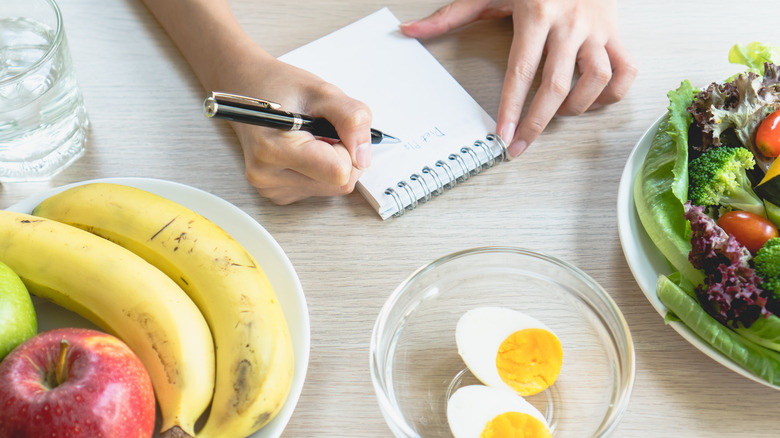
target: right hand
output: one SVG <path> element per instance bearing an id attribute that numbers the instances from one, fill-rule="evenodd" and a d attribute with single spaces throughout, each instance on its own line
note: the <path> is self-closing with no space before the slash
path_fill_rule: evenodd
<path id="1" fill-rule="evenodd" d="M 371 145 L 370 140 L 371 112 L 362 102 L 350 98 L 335 86 L 308 72 L 264 55 L 262 59 L 248 60 L 244 75 L 239 68 L 221 78 L 221 90 L 232 93 L 261 97 L 281 104 L 284 110 L 328 119 L 335 127 L 341 140 L 334 142 L 315 138 L 312 134 L 302 131 L 291 132 L 234 122 L 230 123 L 237 134 L 244 153 L 246 177 L 262 196 L 278 204 L 289 204 L 313 196 L 331 196 L 352 193 L 362 170 L 370 166 Z"/>
<path id="2" fill-rule="evenodd" d="M 328 142 L 317 139 L 307 132 L 290 132 L 231 122 L 244 152 L 246 177 L 262 196 L 278 204 L 288 204 L 308 197 L 342 195 L 352 192 L 361 171 L 370 165 L 371 146 L 370 141 L 371 112 L 366 105 L 345 95 L 341 90 L 310 73 L 277 60 L 263 49 L 244 32 L 232 11 L 228 0 L 143 0 L 174 41 L 207 91 L 211 90 L 267 99 L 280 103 L 284 110 L 328 119 L 335 127 L 341 140 L 337 142 Z"/>

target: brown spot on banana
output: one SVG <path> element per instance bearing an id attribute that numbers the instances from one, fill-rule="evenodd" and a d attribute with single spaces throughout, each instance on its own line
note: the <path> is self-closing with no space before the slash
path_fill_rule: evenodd
<path id="1" fill-rule="evenodd" d="M 160 229 L 151 236 L 150 240 L 153 240 L 162 232 L 173 223 L 177 220 L 178 216 L 172 219 L 167 223 Z"/>
<path id="2" fill-rule="evenodd" d="M 253 367 L 251 362 L 247 359 L 243 359 L 235 366 L 235 379 L 233 383 L 233 394 L 231 404 L 236 411 L 240 413 L 244 411 L 245 407 L 244 405 L 251 404 L 252 400 L 247 398 L 250 380 L 252 380 Z"/>
<path id="3" fill-rule="evenodd" d="M 143 329 L 147 338 L 149 339 L 151 347 L 157 357 L 159 362 L 162 366 L 167 382 L 174 386 L 178 380 L 179 376 L 178 368 L 175 361 L 165 355 L 165 349 L 160 349 L 159 345 L 163 345 L 169 342 L 165 337 L 165 331 L 158 327 L 155 320 L 148 315 L 150 314 L 143 312 L 137 312 L 130 310 L 123 310 L 123 313 L 130 319 L 136 320 Z"/>
<path id="4" fill-rule="evenodd" d="M 260 414 L 255 418 L 254 428 L 255 427 L 256 428 L 261 426 L 265 424 L 269 421 L 271 414 L 271 412 L 264 412 Z"/>

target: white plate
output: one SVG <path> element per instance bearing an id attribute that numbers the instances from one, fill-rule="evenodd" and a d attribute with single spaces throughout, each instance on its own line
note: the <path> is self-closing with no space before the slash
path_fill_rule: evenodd
<path id="1" fill-rule="evenodd" d="M 216 223 L 240 242 L 256 259 L 263 268 L 272 284 L 283 309 L 289 327 L 295 355 L 295 366 L 291 390 L 286 402 L 279 414 L 269 423 L 250 437 L 255 438 L 266 438 L 279 437 L 289 421 L 301 393 L 308 365 L 310 346 L 310 329 L 308 308 L 300 282 L 290 261 L 279 245 L 267 231 L 242 210 L 222 199 L 199 189 L 170 181 L 142 178 L 108 178 L 96 180 L 84 181 L 60 187 L 37 194 L 11 206 L 7 210 L 28 213 L 47 197 L 73 186 L 93 182 L 108 182 L 132 186 L 163 196 L 189 208 Z M 81 317 L 60 307 L 41 300 L 35 301 L 40 331 L 67 326 L 95 327 Z"/>
<path id="2" fill-rule="evenodd" d="M 633 190 L 635 177 L 641 168 L 659 123 L 660 118 L 647 130 L 637 144 L 629 157 L 620 181 L 617 204 L 617 219 L 619 236 L 625 257 L 632 272 L 641 289 L 652 305 L 661 316 L 665 317 L 669 310 L 659 299 L 656 292 L 656 284 L 659 275 L 673 272 L 672 267 L 650 239 L 645 230 L 638 216 L 634 202 Z M 710 357 L 728 368 L 740 374 L 764 385 L 779 389 L 780 386 L 773 385 L 745 369 L 717 350 L 680 322 L 671 322 L 669 325 L 691 344 Z"/>

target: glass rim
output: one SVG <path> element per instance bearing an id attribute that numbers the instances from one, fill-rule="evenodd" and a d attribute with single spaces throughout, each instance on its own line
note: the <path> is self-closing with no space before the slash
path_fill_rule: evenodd
<path id="1" fill-rule="evenodd" d="M 609 408 L 593 437 L 606 437 L 614 431 L 628 406 L 636 377 L 635 349 L 630 329 L 626 320 L 616 303 L 601 285 L 579 268 L 565 261 L 549 255 L 521 247 L 499 246 L 475 247 L 450 253 L 420 267 L 402 281 L 390 295 L 380 310 L 374 325 L 369 347 L 370 359 L 370 372 L 377 399 L 384 417 L 393 432 L 400 432 L 407 437 L 420 437 L 407 422 L 391 397 L 392 389 L 387 387 L 384 352 L 379 349 L 383 343 L 380 338 L 387 325 L 390 312 L 398 303 L 403 293 L 414 279 L 442 264 L 470 255 L 489 253 L 513 253 L 517 255 L 533 257 L 568 270 L 591 288 L 606 307 L 606 312 L 618 326 L 619 332 L 615 334 L 611 328 L 607 328 L 613 344 L 624 343 L 629 347 L 621 354 L 617 349 L 618 363 L 621 367 L 614 379 L 617 386 L 613 392 Z M 603 320 L 604 315 L 599 309 L 593 309 Z"/>
<path id="2" fill-rule="evenodd" d="M 55 52 L 59 49 L 62 43 L 64 32 L 62 15 L 59 7 L 55 0 L 42 0 L 51 7 L 55 15 L 56 23 L 54 38 L 49 45 L 45 54 L 33 64 L 16 74 L 0 80 L 0 86 L 10 83 L 18 81 L 36 70 L 42 65 L 53 57 Z"/>

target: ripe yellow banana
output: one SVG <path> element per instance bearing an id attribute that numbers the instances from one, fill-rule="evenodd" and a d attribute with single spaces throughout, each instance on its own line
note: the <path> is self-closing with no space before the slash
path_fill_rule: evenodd
<path id="1" fill-rule="evenodd" d="M 181 436 L 181 432 L 194 436 L 194 424 L 210 404 L 215 378 L 215 361 L 213 341 L 205 320 L 191 299 L 165 274 L 127 249 L 78 228 L 47 219 L 0 209 L 0 258 L 20 276 L 31 293 L 78 313 L 104 330 L 118 336 L 139 356 L 149 372 L 162 415 L 162 436 Z"/>
<path id="2" fill-rule="evenodd" d="M 216 347 L 216 385 L 210 414 L 198 437 L 243 437 L 251 434 L 271 420 L 283 406 L 290 389 L 294 367 L 293 347 L 284 314 L 273 289 L 264 272 L 249 252 L 226 232 L 211 221 L 173 201 L 137 188 L 109 183 L 91 183 L 71 188 L 43 201 L 33 213 L 82 228 L 124 246 L 156 266 L 179 284 L 198 306 L 209 324 Z"/>

